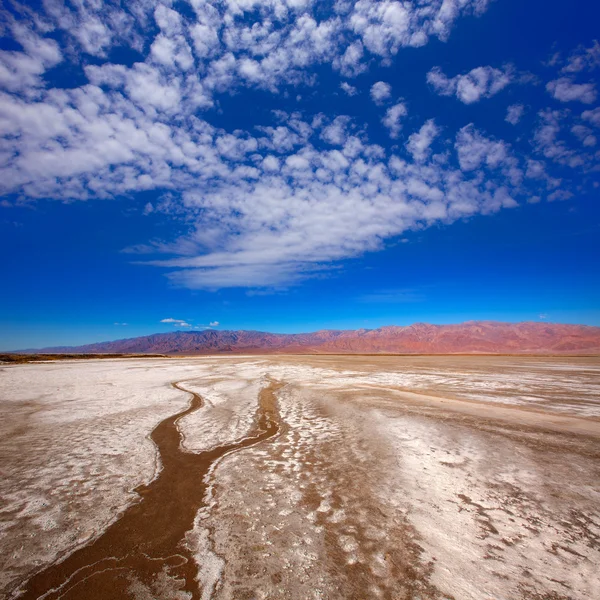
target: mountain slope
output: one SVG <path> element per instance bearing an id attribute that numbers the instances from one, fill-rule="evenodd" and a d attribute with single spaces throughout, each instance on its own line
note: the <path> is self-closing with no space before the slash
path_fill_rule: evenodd
<path id="1" fill-rule="evenodd" d="M 506 323 L 487 321 L 472 321 L 454 325 L 435 325 L 419 323 L 407 327 L 389 326 L 371 330 L 324 330 L 303 334 L 280 334 L 252 331 L 227 331 L 173 332 L 73 347 L 46 348 L 35 352 L 58 353 L 72 352 L 83 353 L 130 353 L 197 354 L 257 352 L 299 353 L 304 352 L 329 353 L 506 353 L 525 354 L 532 353 L 553 354 L 600 353 L 600 327 L 532 322 Z"/>

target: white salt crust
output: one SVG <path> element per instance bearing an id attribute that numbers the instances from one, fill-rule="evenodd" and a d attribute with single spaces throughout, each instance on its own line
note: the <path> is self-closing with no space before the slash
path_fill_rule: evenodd
<path id="1" fill-rule="evenodd" d="M 158 422 L 188 406 L 189 395 L 170 387 L 173 381 L 205 398 L 204 407 L 180 420 L 184 450 L 197 452 L 242 439 L 253 426 L 260 389 L 272 379 L 286 383 L 278 394 L 282 430 L 276 438 L 222 457 L 207 476 L 207 504 L 184 539 L 196 556 L 202 598 L 343 598 L 349 571 L 359 569 L 364 594 L 376 598 L 400 592 L 403 585 L 392 565 L 401 560 L 415 561 L 423 598 L 513 600 L 523 598 L 589 599 L 600 587 L 596 565 L 600 563 L 600 468 L 594 457 L 549 444 L 547 438 L 454 420 L 430 407 L 406 408 L 398 392 L 403 390 L 587 418 L 600 416 L 600 366 L 597 362 L 556 359 L 529 361 L 507 358 L 488 360 L 399 359 L 393 366 L 378 367 L 376 359 L 329 362 L 300 357 L 220 357 L 212 358 L 74 361 L 0 367 L 0 592 L 11 589 L 33 571 L 99 535 L 137 496 L 133 489 L 152 480 L 161 467 L 149 435 Z M 152 585 L 132 578 L 131 597 L 186 600 L 165 572 Z"/>

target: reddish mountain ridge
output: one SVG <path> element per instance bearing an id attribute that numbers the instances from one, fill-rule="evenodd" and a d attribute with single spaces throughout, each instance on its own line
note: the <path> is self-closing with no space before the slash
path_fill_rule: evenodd
<path id="1" fill-rule="evenodd" d="M 453 325 L 435 325 L 420 323 L 409 326 L 388 326 L 370 330 L 324 330 L 303 334 L 280 334 L 252 331 L 181 331 L 79 346 L 46 348 L 35 352 L 55 353 L 200 354 L 231 353 L 338 353 L 359 354 L 382 353 L 415 354 L 488 353 L 497 354 L 600 354 L 600 327 L 533 322 L 509 323 L 486 321 L 471 321 Z"/>

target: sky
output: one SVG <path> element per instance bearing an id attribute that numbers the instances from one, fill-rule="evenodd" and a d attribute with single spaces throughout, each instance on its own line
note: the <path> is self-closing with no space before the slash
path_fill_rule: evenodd
<path id="1" fill-rule="evenodd" d="M 114 1 L 84 0 L 4 1 L 0 14 L 0 350 L 87 343 L 177 330 L 242 329 L 288 332 L 482 320 L 563 322 L 600 325 L 600 35 L 600 4 L 591 0 L 415 0 L 261 0 Z"/>

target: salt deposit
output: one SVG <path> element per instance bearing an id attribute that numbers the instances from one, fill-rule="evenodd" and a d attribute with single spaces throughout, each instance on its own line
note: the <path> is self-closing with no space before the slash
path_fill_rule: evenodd
<path id="1" fill-rule="evenodd" d="M 306 357 L 282 356 L 67 361 L 0 367 L 0 593 L 17 598 L 29 576 L 96 539 L 133 504 L 143 502 L 135 489 L 154 480 L 163 466 L 149 434 L 162 420 L 187 408 L 190 390 L 203 398 L 204 405 L 179 420 L 182 452 L 202 453 L 228 444 L 233 449 L 214 462 L 205 476 L 205 502 L 182 540 L 196 560 L 197 574 L 189 592 L 166 569 L 152 581 L 131 574 L 124 588 L 129 598 L 237 598 L 435 598 L 513 600 L 522 598 L 582 600 L 593 597 L 600 587 L 600 472 L 600 362 L 595 359 L 544 359 L 497 357 Z M 237 450 L 237 444 L 255 428 L 259 394 L 277 381 L 278 433 L 272 438 Z"/>

